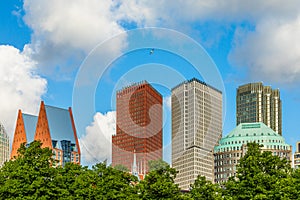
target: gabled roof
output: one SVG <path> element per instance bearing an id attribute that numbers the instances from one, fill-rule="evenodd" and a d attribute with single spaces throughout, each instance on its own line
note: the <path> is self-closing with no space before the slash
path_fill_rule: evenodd
<path id="1" fill-rule="evenodd" d="M 72 126 L 72 121 L 69 110 L 45 105 L 46 112 L 51 138 L 53 140 L 61 141 L 64 140 L 68 140 L 72 142 L 70 143 L 76 144 L 76 140 L 74 134 L 74 132 Z"/>

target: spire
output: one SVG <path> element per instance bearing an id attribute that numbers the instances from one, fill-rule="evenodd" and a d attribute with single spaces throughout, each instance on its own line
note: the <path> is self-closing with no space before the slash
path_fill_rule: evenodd
<path id="1" fill-rule="evenodd" d="M 135 149 L 134 150 L 134 158 L 132 168 L 132 175 L 136 176 L 139 180 L 139 174 L 137 170 L 136 156 Z"/>

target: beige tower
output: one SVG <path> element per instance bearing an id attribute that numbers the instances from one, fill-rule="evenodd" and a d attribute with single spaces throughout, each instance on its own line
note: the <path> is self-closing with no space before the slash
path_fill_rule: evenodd
<path id="1" fill-rule="evenodd" d="M 236 102 L 236 124 L 258 122 L 262 122 L 279 134 L 282 135 L 281 110 L 281 102 L 279 89 L 273 89 L 269 86 L 265 86 L 261 83 L 250 83 L 241 86 L 237 89 Z"/>
<path id="2" fill-rule="evenodd" d="M 4 162 L 9 160 L 9 138 L 5 130 L 3 125 L 0 122 L 0 168 L 4 163 Z"/>
<path id="3" fill-rule="evenodd" d="M 182 190 L 187 190 L 197 177 L 199 175 L 204 175 L 209 181 L 214 181 L 214 162 L 213 151 L 214 147 L 222 136 L 222 93 L 214 88 L 199 80 L 194 78 L 194 79 L 182 83 L 172 89 L 172 165 L 178 172 L 175 182 L 179 185 Z"/>
<path id="4" fill-rule="evenodd" d="M 300 168 L 300 142 L 299 140 L 296 144 L 296 150 L 294 154 L 294 168 L 296 169 Z"/>

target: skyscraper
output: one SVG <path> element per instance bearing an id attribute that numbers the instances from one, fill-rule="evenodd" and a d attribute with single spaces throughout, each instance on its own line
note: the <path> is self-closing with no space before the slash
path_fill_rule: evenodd
<path id="1" fill-rule="evenodd" d="M 137 173 L 147 173 L 149 169 L 148 164 L 148 160 L 156 160 L 162 158 L 162 96 L 150 84 L 145 81 L 142 82 L 134 84 L 123 89 L 117 92 L 116 105 L 117 103 L 116 114 L 116 135 L 112 136 L 112 165 L 115 166 L 120 164 L 125 166 L 131 171 L 134 156 L 133 155 L 135 151 L 136 155 Z"/>
<path id="2" fill-rule="evenodd" d="M 5 130 L 4 126 L 0 123 L 0 168 L 4 163 L 4 162 L 9 160 L 9 138 Z"/>
<path id="3" fill-rule="evenodd" d="M 209 181 L 214 181 L 214 162 L 213 151 L 214 147 L 222 136 L 222 92 L 195 78 L 184 82 L 172 89 L 172 165 L 178 172 L 175 181 L 184 190 L 189 189 L 190 184 L 193 184 L 198 175 L 204 175 Z"/>
<path id="4" fill-rule="evenodd" d="M 258 83 L 251 83 L 240 86 L 237 90 L 236 101 L 236 124 L 243 123 L 262 122 L 279 134 L 282 135 L 282 126 L 281 119 L 282 121 L 281 106 L 281 102 L 279 89 L 273 89 L 269 86 L 265 86 L 260 82 Z"/>
<path id="5" fill-rule="evenodd" d="M 76 163 L 80 164 L 80 148 L 77 136 L 77 134 L 71 108 L 67 109 L 64 109 L 46 105 L 45 106 L 43 100 L 40 106 L 39 115 L 37 116 L 23 113 L 19 109 L 16 125 L 13 141 L 11 154 L 11 158 L 17 155 L 17 151 L 22 143 L 28 144 L 35 140 L 38 140 L 42 142 L 42 148 L 46 147 L 50 148 L 53 152 L 53 158 L 57 161 L 57 165 L 62 165 L 63 167 L 65 163 L 70 162 Z"/>

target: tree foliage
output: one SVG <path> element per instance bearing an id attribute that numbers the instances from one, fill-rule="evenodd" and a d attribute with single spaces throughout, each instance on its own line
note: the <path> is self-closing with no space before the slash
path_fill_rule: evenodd
<path id="1" fill-rule="evenodd" d="M 237 174 L 235 178 L 233 176 L 226 184 L 226 192 L 234 199 L 278 199 L 285 198 L 289 199 L 292 195 L 290 193 L 282 192 L 291 190 L 290 182 L 292 170 L 291 166 L 288 160 L 272 155 L 272 152 L 268 151 L 261 151 L 259 145 L 255 143 L 249 143 L 247 146 L 248 150 L 244 157 L 241 158 L 239 164 L 237 168 Z"/>
<path id="2" fill-rule="evenodd" d="M 147 200 L 150 199 L 184 199 L 184 195 L 180 192 L 179 186 L 174 183 L 174 180 L 176 176 L 176 170 L 168 165 L 165 167 L 161 167 L 157 170 L 152 170 L 137 186 L 140 200 L 141 199 Z"/>
<path id="3" fill-rule="evenodd" d="M 172 168 L 165 162 L 161 160 L 153 161 L 149 162 L 150 171 L 143 180 L 139 182 L 137 178 L 129 173 L 106 165 L 106 163 L 99 163 L 91 168 L 81 166 L 76 164 L 68 163 L 63 167 L 53 167 L 52 151 L 47 148 L 41 148 L 41 143 L 36 141 L 27 147 L 23 144 L 18 151 L 19 156 L 5 164 L 0 170 L 0 199 L 146 199 L 206 199 L 210 200 L 215 199 L 283 199 L 298 199 L 300 195 L 300 169 L 293 171 L 288 160 L 273 156 L 271 152 L 262 152 L 258 144 L 252 143 L 248 144 L 248 150 L 245 156 L 241 158 L 237 170 L 236 177 L 231 177 L 228 182 L 221 186 L 206 180 L 205 177 L 199 176 L 191 186 L 191 190 L 186 193 L 181 193 L 179 186 L 173 182 L 176 176 L 176 170 Z"/>

